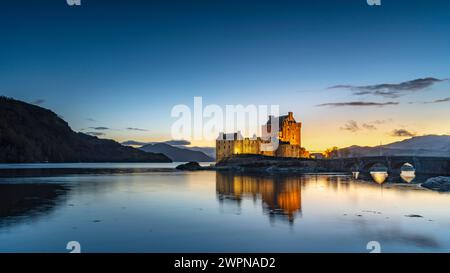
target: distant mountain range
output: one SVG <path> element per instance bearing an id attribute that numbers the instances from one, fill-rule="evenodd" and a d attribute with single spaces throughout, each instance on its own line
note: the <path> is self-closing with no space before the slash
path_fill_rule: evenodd
<path id="1" fill-rule="evenodd" d="M 23 163 L 46 162 L 54 163 L 67 162 L 172 162 L 169 158 L 163 154 L 149 153 L 130 147 L 124 146 L 112 140 L 102 139 L 82 133 L 76 133 L 69 127 L 68 123 L 59 117 L 53 112 L 47 109 L 10 98 L 0 97 L 0 163 Z"/>
<path id="2" fill-rule="evenodd" d="M 193 150 L 183 147 L 183 148 L 170 145 L 166 143 L 156 143 L 154 144 L 147 144 L 139 148 L 140 149 L 146 152 L 160 153 L 164 154 L 169 157 L 172 161 L 179 162 L 191 161 L 204 162 L 211 162 L 215 159 L 198 150 Z"/>
<path id="3" fill-rule="evenodd" d="M 122 142 L 123 145 L 132 146 L 145 151 L 156 152 L 160 152 L 167 155 L 172 158 L 173 161 L 200 161 L 194 158 L 201 158 L 200 162 L 211 162 L 215 160 L 215 154 L 216 150 L 215 147 L 208 147 L 186 146 L 190 144 L 190 141 L 180 140 L 172 140 L 161 142 L 144 142 L 132 140 Z M 148 145 L 155 145 L 157 144 L 167 144 L 165 145 L 159 145 L 154 147 Z M 192 153 L 192 151 L 200 152 L 202 154 L 196 153 Z"/>
<path id="4" fill-rule="evenodd" d="M 213 159 L 217 158 L 216 157 L 216 151 L 215 147 L 205 147 L 189 146 L 191 147 L 186 147 L 184 148 L 190 150 L 194 151 L 198 151 L 201 152 L 205 154 L 209 157 Z"/>
<path id="5" fill-rule="evenodd" d="M 383 145 L 372 147 L 352 146 L 345 148 L 339 150 L 339 157 L 377 156 L 381 155 L 386 156 L 391 156 L 395 155 L 400 156 L 427 156 L 446 157 L 450 157 L 450 135 L 427 135 L 425 136 L 419 136 L 385 145 Z"/>
<path id="6" fill-rule="evenodd" d="M 425 156 L 450 157 L 450 135 L 427 135 L 425 136 L 419 136 L 389 144 L 372 147 L 356 145 L 339 149 L 339 157 L 350 157 L 373 156 L 385 155 L 386 156 Z M 215 147 L 194 147 L 174 145 L 170 145 L 170 143 L 179 143 L 171 141 L 156 143 L 146 143 L 135 141 L 128 141 L 121 144 L 135 145 L 144 144 L 139 149 L 146 151 L 163 153 L 174 161 L 214 161 L 215 157 Z M 192 151 L 201 152 L 203 155 L 195 153 L 191 153 Z"/>

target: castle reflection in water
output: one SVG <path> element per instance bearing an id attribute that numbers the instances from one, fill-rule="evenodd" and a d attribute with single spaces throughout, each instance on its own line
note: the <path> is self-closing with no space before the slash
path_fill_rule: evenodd
<path id="1" fill-rule="evenodd" d="M 295 217 L 301 214 L 302 208 L 301 188 L 302 182 L 302 177 L 262 176 L 246 175 L 216 172 L 216 189 L 219 202 L 224 202 L 231 199 L 239 205 L 243 198 L 253 198 L 253 200 L 261 199 L 264 212 L 272 218 L 281 217 L 292 223 Z"/>

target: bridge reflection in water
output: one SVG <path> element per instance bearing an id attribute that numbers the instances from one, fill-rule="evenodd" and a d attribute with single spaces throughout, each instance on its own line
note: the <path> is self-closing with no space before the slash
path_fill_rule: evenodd
<path id="1" fill-rule="evenodd" d="M 216 172 L 216 190 L 219 201 L 232 200 L 239 204 L 245 198 L 253 198 L 253 200 L 261 199 L 264 212 L 268 214 L 270 218 L 280 216 L 292 223 L 295 217 L 301 214 L 302 206 L 301 189 L 302 181 L 302 177 L 264 176 L 247 175 Z"/>

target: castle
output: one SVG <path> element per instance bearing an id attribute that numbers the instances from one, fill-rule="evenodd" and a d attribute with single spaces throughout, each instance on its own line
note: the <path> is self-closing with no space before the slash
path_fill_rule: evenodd
<path id="1" fill-rule="evenodd" d="M 239 154 L 255 154 L 280 157 L 295 157 L 293 158 L 307 157 L 308 155 L 304 148 L 301 147 L 301 122 L 296 122 L 291 111 L 287 115 L 281 116 L 277 118 L 270 116 L 266 124 L 262 126 L 262 137 L 243 138 L 240 132 L 229 134 L 221 133 L 216 141 L 216 161 L 218 162 L 224 158 Z M 274 123 L 278 121 L 278 124 Z"/>

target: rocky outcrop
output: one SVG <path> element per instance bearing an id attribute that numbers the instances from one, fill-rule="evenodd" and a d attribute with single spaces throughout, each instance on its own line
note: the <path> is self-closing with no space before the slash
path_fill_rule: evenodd
<path id="1" fill-rule="evenodd" d="M 321 172 L 330 171 L 330 169 L 325 167 L 322 160 L 288 158 L 264 156 L 260 155 L 236 155 L 236 156 L 225 158 L 216 164 L 216 170 L 226 170 L 248 172 L 282 173 L 300 173 Z"/>
<path id="2" fill-rule="evenodd" d="M 441 177 L 437 177 L 429 178 L 426 182 L 422 183 L 422 185 L 421 186 L 432 190 L 444 192 L 450 192 L 450 177 L 449 177 L 439 176 Z"/>
<path id="3" fill-rule="evenodd" d="M 203 169 L 198 162 L 187 162 L 189 163 L 182 164 L 177 166 L 176 168 L 177 170 L 190 171 L 201 170 Z"/>

